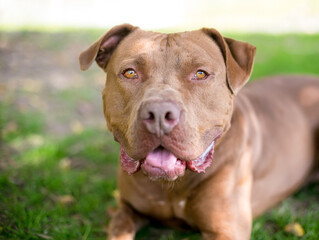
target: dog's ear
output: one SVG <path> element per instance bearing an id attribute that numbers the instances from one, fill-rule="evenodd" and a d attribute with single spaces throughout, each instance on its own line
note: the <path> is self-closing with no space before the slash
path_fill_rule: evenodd
<path id="1" fill-rule="evenodd" d="M 86 70 L 90 67 L 94 60 L 95 60 L 98 65 L 103 69 L 105 69 L 109 61 L 112 54 L 118 45 L 126 36 L 137 28 L 131 25 L 127 24 L 122 24 L 124 25 L 115 26 L 104 35 L 87 49 L 80 54 L 79 58 L 79 62 L 81 70 Z"/>
<path id="2" fill-rule="evenodd" d="M 217 30 L 204 28 L 203 27 L 202 31 L 211 37 L 217 43 L 220 48 L 224 58 L 226 66 L 227 76 L 227 83 L 229 87 L 233 94 L 236 94 L 245 84 L 248 81 L 252 71 L 253 65 L 256 49 L 256 47 L 248 43 L 239 41 L 232 39 L 228 38 L 224 38 Z"/>

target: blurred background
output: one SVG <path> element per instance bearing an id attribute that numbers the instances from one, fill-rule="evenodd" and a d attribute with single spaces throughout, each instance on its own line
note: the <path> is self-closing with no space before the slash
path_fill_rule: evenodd
<path id="1" fill-rule="evenodd" d="M 46 28 L 75 27 L 96 27 L 108 28 L 125 22 L 133 24 L 145 29 L 178 29 L 187 30 L 205 26 L 209 27 L 213 26 L 224 31 L 234 31 L 241 32 L 245 31 L 278 33 L 289 32 L 295 32 L 314 33 L 319 30 L 319 5 L 317 0 L 272 0 L 268 1 L 258 0 L 250 1 L 252 0 L 196 0 L 164 0 L 158 1 L 138 0 L 134 1 L 122 0 L 93 0 L 89 1 L 83 0 L 34 0 L 30 1 L 16 0 L 5 1 L 1 0 L 0 13 L 0 22 L 5 25 L 16 28 L 33 26 Z"/>
<path id="2" fill-rule="evenodd" d="M 105 239 L 106 227 L 109 220 L 109 213 L 116 205 L 114 200 L 118 194 L 116 187 L 116 176 L 119 147 L 106 130 L 102 109 L 101 94 L 106 76 L 95 64 L 87 72 L 80 72 L 78 64 L 78 55 L 112 26 L 128 22 L 144 29 L 164 32 L 184 31 L 206 27 L 215 27 L 225 36 L 249 42 L 257 47 L 257 54 L 251 81 L 274 74 L 302 74 L 319 75 L 319 0 L 213 0 L 169 0 L 156 1 L 100 0 L 0 0 L 0 239 Z M 319 235 L 319 222 L 313 220 L 319 218 L 319 184 L 311 184 L 273 210 L 254 221 L 252 239 L 301 239 L 316 239 Z M 161 227 L 148 227 L 138 234 L 137 239 L 200 239 L 199 233 L 175 231 Z"/>

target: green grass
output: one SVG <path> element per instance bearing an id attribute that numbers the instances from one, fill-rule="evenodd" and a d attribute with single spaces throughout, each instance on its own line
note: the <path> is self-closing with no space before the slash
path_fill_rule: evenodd
<path id="1" fill-rule="evenodd" d="M 35 109 L 22 110 L 10 97 L 1 99 L 0 94 L 0 239 L 12 240 L 21 239 L 25 240 L 42 239 L 79 239 L 83 240 L 90 239 L 94 240 L 105 239 L 105 230 L 109 220 L 107 208 L 115 205 L 114 194 L 116 187 L 116 176 L 119 147 L 112 141 L 112 136 L 98 126 L 84 126 L 84 131 L 74 132 L 70 131 L 59 137 L 54 136 L 48 129 L 49 120 L 43 111 Z M 228 34 L 228 36 L 250 42 L 257 46 L 257 55 L 252 79 L 276 74 L 293 73 L 303 73 L 319 75 L 319 35 L 294 35 Z M 280 239 L 318 239 L 319 233 L 319 184 L 313 184 L 304 188 L 272 210 L 255 220 L 253 225 L 252 238 L 257 240 Z M 38 41 L 40 50 L 48 51 L 53 53 L 68 49 L 74 42 L 76 36 L 76 44 L 82 44 L 84 48 L 103 33 L 99 29 L 86 34 L 77 31 L 50 34 L 23 32 L 15 33 L 18 37 L 27 41 Z M 96 90 L 92 91 L 84 85 L 77 88 L 69 88 L 58 90 L 51 94 L 41 96 L 56 98 L 65 103 L 63 109 L 68 109 L 73 114 L 80 98 L 83 102 L 100 101 L 100 96 Z M 196 240 L 201 238 L 198 232 L 173 230 L 163 227 L 152 227 L 148 226 L 138 233 L 137 239 L 177 240 L 182 239 Z M 285 232 L 284 227 L 291 222 L 297 222 L 305 229 L 305 235 L 301 238 Z M 85 76 L 96 76 L 92 72 Z M 103 118 L 101 114 L 95 118 Z M 66 195 L 70 200 L 63 199 Z M 94 98 L 95 93 L 99 98 Z"/>
<path id="2" fill-rule="evenodd" d="M 260 34 L 258 35 L 233 35 L 234 38 L 249 42 L 257 47 L 256 58 L 253 73 L 251 79 L 256 79 L 260 77 L 278 74 L 319 74 L 319 70 L 318 66 L 319 60 L 319 47 L 318 43 L 319 39 L 319 35 L 294 35 L 290 34 L 284 35 L 264 35 Z"/>
<path id="3" fill-rule="evenodd" d="M 58 140 L 46 135 L 39 135 L 43 131 L 44 123 L 41 119 L 41 113 L 23 114 L 11 112 L 2 117 L 1 124 L 2 128 L 6 123 L 19 120 L 17 134 L 6 134 L 3 139 L 4 143 L 1 159 L 6 165 L 0 176 L 0 239 L 41 239 L 40 235 L 49 236 L 53 239 L 105 239 L 105 233 L 103 227 L 107 222 L 105 217 L 106 207 L 115 204 L 112 193 L 115 188 L 116 164 L 118 149 L 111 141 L 111 137 L 105 132 L 94 129 L 87 129 L 80 134 L 74 134 Z M 68 195 L 74 197 L 74 202 L 69 204 L 59 201 L 59 197 Z M 1 105 L 2 113 L 7 112 L 8 107 Z M 36 136 L 41 136 L 41 142 L 33 140 Z"/>

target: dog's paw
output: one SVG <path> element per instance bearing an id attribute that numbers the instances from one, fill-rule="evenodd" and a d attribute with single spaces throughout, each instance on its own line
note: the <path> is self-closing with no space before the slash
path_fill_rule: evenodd
<path id="1" fill-rule="evenodd" d="M 134 240 L 134 234 L 130 233 L 124 233 L 118 236 L 110 236 L 106 239 L 109 240 Z"/>

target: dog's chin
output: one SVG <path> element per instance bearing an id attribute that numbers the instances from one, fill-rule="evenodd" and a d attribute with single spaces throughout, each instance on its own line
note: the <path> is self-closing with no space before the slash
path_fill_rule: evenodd
<path id="1" fill-rule="evenodd" d="M 152 180 L 158 180 L 162 179 L 164 180 L 173 181 L 180 177 L 184 175 L 186 170 L 188 169 L 194 172 L 201 173 L 205 173 L 205 171 L 211 164 L 213 159 L 214 149 L 216 141 L 220 136 L 217 136 L 200 156 L 196 159 L 190 161 L 177 158 L 174 154 L 162 146 L 160 145 L 152 151 L 148 153 L 144 159 L 140 160 L 136 160 L 128 156 L 121 145 L 121 151 L 120 158 L 122 169 L 130 175 L 135 173 L 141 170 L 145 174 Z"/>

